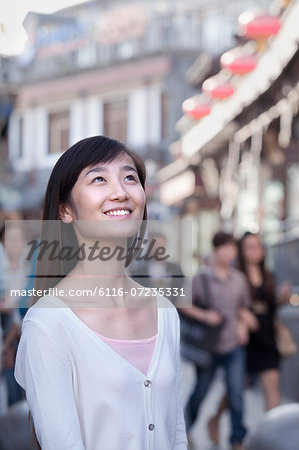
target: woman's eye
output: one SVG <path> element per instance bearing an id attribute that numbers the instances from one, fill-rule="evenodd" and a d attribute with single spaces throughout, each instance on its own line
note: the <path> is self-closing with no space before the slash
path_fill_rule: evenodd
<path id="1" fill-rule="evenodd" d="M 98 182 L 104 181 L 104 178 L 102 176 L 98 176 L 91 181 L 93 182 L 100 181 Z"/>
<path id="2" fill-rule="evenodd" d="M 99 176 L 95 177 L 92 181 L 92 183 L 101 182 L 105 181 L 105 180 L 102 176 Z M 136 177 L 133 175 L 127 175 L 124 179 L 124 180 L 129 181 L 136 181 Z"/>
<path id="3" fill-rule="evenodd" d="M 125 177 L 125 181 L 127 179 L 130 181 L 136 181 L 136 179 L 134 175 L 128 175 Z"/>

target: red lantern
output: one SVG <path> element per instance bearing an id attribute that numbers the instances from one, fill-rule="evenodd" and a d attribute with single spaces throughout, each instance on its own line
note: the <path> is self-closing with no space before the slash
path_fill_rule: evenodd
<path id="1" fill-rule="evenodd" d="M 208 103 L 200 103 L 198 102 L 194 99 L 188 99 L 182 104 L 183 113 L 192 118 L 196 120 L 199 120 L 204 117 L 208 115 L 211 111 L 211 105 Z"/>
<path id="2" fill-rule="evenodd" d="M 209 95 L 214 99 L 224 99 L 230 96 L 234 93 L 234 87 L 228 82 L 223 82 L 221 83 L 217 77 L 211 77 L 204 82 L 202 86 L 202 90 Z"/>
<path id="3" fill-rule="evenodd" d="M 250 39 L 266 39 L 270 37 L 277 34 L 281 27 L 281 22 L 279 16 L 265 15 L 253 16 L 249 13 L 245 13 L 240 16 L 239 22 L 241 29 L 241 33 L 245 36 Z"/>
<path id="4" fill-rule="evenodd" d="M 220 63 L 223 68 L 228 69 L 234 74 L 243 75 L 248 73 L 255 69 L 257 62 L 257 57 L 254 55 L 241 55 L 239 49 L 233 49 L 223 54 L 220 59 Z"/>

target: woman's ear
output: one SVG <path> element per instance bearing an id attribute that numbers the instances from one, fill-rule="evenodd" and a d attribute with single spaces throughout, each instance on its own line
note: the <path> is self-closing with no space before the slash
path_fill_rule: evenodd
<path id="1" fill-rule="evenodd" d="M 60 205 L 59 210 L 59 219 L 63 221 L 65 223 L 69 223 L 73 222 L 74 219 L 70 208 L 69 206 L 62 204 L 64 205 Z"/>

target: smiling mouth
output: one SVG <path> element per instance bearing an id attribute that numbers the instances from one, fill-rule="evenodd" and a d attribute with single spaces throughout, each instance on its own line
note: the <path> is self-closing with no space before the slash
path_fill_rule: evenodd
<path id="1" fill-rule="evenodd" d="M 114 210 L 108 211 L 104 213 L 107 216 L 126 216 L 131 214 L 132 212 L 131 210 L 125 209 L 122 209 L 118 210 Z"/>

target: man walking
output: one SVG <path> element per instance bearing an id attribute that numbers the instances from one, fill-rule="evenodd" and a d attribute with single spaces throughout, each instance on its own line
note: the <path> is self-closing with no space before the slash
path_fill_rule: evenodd
<path id="1" fill-rule="evenodd" d="M 248 331 L 248 322 L 246 318 L 250 313 L 248 309 L 251 303 L 248 285 L 244 275 L 239 271 L 231 267 L 237 255 L 237 248 L 236 243 L 232 235 L 222 232 L 218 232 L 213 239 L 214 250 L 210 267 L 206 269 L 206 279 L 209 286 L 209 299 L 203 298 L 206 296 L 201 273 L 194 275 L 192 286 L 192 292 L 193 308 L 183 308 L 183 313 L 200 321 L 204 321 L 213 327 L 222 322 L 219 338 L 215 348 L 211 364 L 209 368 L 196 367 L 196 383 L 186 407 L 186 419 L 187 431 L 189 432 L 197 417 L 198 411 L 218 367 L 224 367 L 228 402 L 231 418 L 231 426 L 232 430 L 230 439 L 233 450 L 240 450 L 244 448 L 242 444 L 246 431 L 243 421 L 243 398 L 245 367 L 245 355 L 243 346 L 246 342 L 246 335 Z M 210 306 L 209 310 L 201 309 L 200 304 L 206 304 L 208 300 Z"/>

